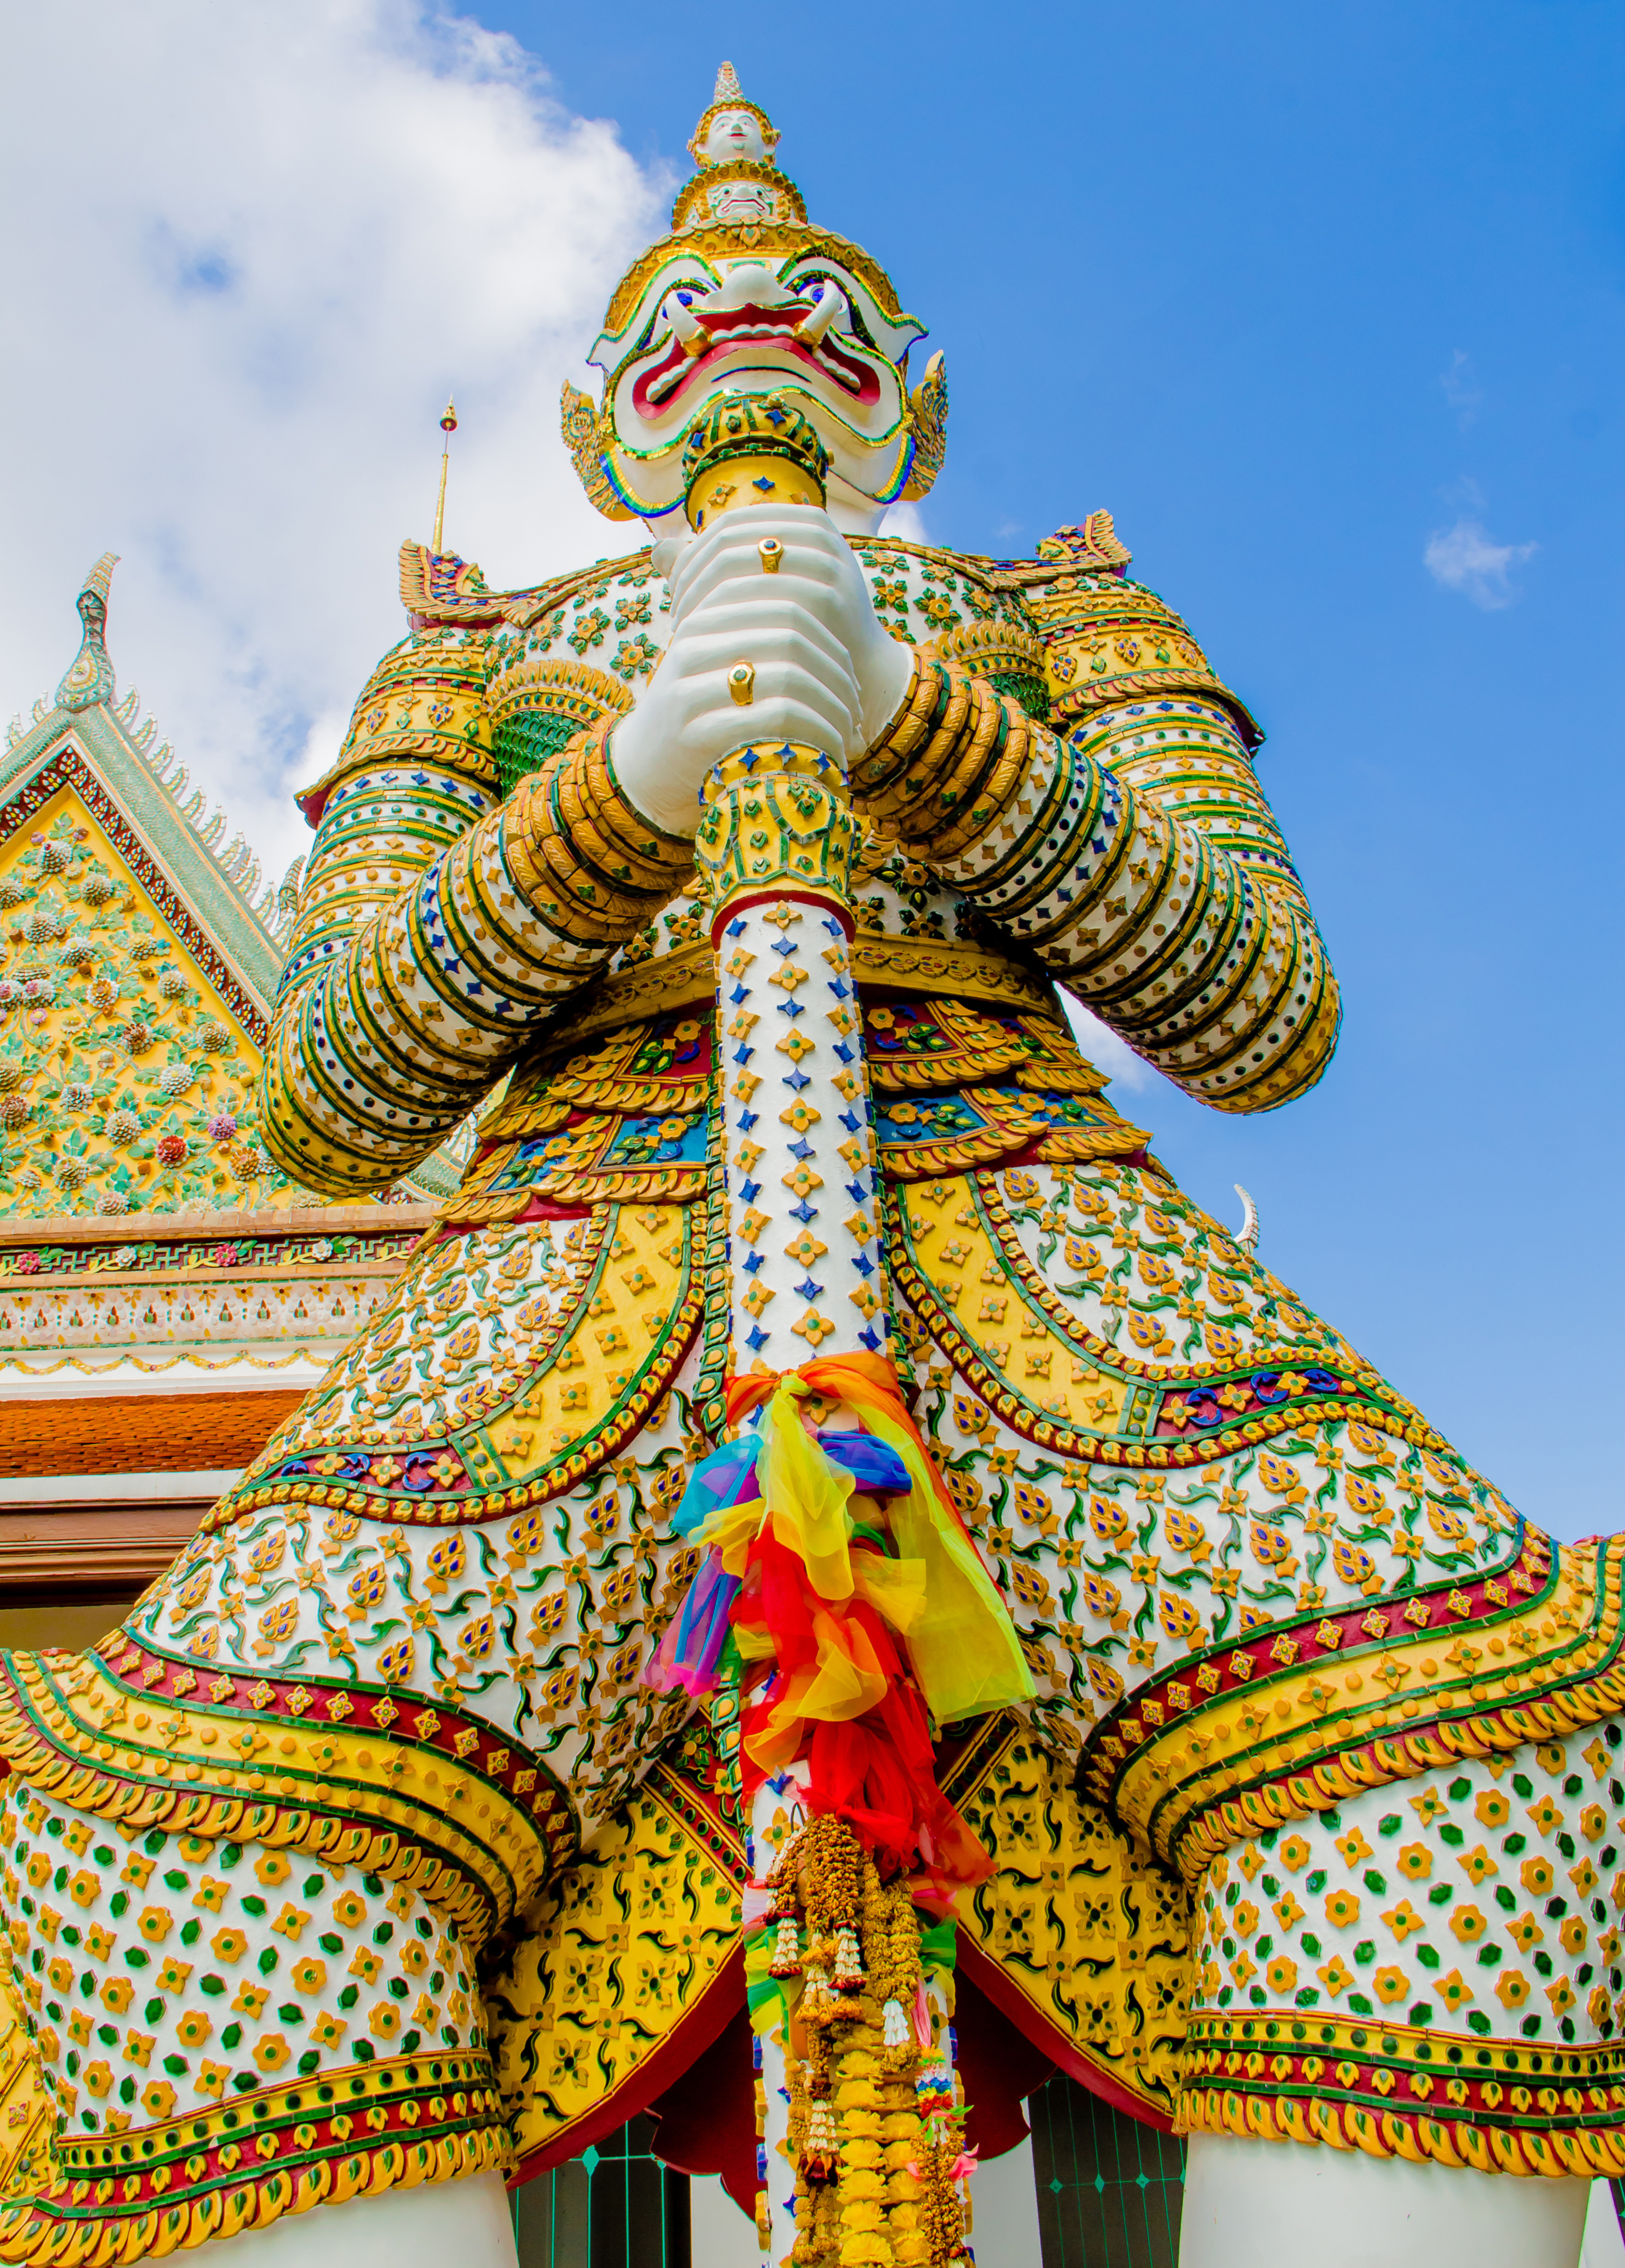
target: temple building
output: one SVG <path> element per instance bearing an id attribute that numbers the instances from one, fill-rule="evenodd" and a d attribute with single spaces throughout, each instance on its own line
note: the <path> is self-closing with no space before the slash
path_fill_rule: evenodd
<path id="1" fill-rule="evenodd" d="M 91 1643 L 168 1564 L 205 1513 L 382 1301 L 457 1173 L 448 1160 L 431 1160 L 377 1202 L 332 1204 L 271 1167 L 257 1135 L 261 1054 L 303 861 L 272 887 L 256 856 L 141 712 L 139 693 L 119 694 L 106 636 L 113 555 L 92 568 L 78 595 L 80 647 L 53 696 L 11 724 L 0 764 L 0 1644 Z"/>

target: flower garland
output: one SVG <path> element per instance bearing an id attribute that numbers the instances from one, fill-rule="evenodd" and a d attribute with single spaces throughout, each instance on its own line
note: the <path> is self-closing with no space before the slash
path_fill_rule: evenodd
<path id="1" fill-rule="evenodd" d="M 954 2073 L 936 2039 L 925 1988 L 919 1918 L 902 1876 L 883 1882 L 872 1858 L 847 1823 L 827 1815 L 812 1817 L 786 1842 L 769 1876 L 768 1927 L 775 1940 L 770 1974 L 784 1986 L 801 1977 L 798 2001 L 784 1999 L 790 2149 L 796 2180 L 794 2268 L 946 2268 L 965 2258 L 966 2212 L 957 2185 L 973 2169 L 961 2139 L 964 2112 Z"/>

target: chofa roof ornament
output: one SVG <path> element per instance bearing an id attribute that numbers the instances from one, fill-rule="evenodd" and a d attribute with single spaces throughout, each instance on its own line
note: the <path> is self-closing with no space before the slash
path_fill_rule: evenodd
<path id="1" fill-rule="evenodd" d="M 83 626 L 80 648 L 55 692 L 56 705 L 75 712 L 102 702 L 111 705 L 116 690 L 115 674 L 106 647 L 105 637 L 111 575 L 119 556 L 107 552 L 88 571 L 76 603 Z"/>

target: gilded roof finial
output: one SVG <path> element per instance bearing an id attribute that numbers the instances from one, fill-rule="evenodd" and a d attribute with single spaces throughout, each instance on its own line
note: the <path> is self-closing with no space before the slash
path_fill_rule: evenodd
<path id="1" fill-rule="evenodd" d="M 114 671 L 106 648 L 105 635 L 111 575 L 119 556 L 110 552 L 103 554 L 88 571 L 76 603 L 83 625 L 80 649 L 55 692 L 56 705 L 76 711 L 103 702 L 111 703 L 116 688 Z"/>
<path id="2" fill-rule="evenodd" d="M 452 399 L 448 395 L 448 401 L 439 421 L 440 427 L 446 438 L 443 448 L 438 500 L 430 549 L 433 556 L 439 556 L 444 550 L 444 519 L 449 460 L 449 438 L 459 424 Z"/>

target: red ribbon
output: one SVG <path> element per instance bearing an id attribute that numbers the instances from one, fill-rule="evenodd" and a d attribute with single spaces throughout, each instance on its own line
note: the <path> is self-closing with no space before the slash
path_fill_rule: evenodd
<path id="1" fill-rule="evenodd" d="M 798 1750 L 808 1764 L 808 1801 L 812 1813 L 846 1819 L 872 1851 L 884 1874 L 907 1870 L 922 1875 L 915 1895 L 945 1908 L 958 1888 L 986 1880 L 995 1869 L 987 1852 L 936 1783 L 934 1752 L 924 1705 L 890 1630 L 875 1609 L 858 1594 L 837 1604 L 812 1597 L 800 1558 L 766 1530 L 751 1545 L 743 1587 L 731 1613 L 735 1623 L 763 1631 L 772 1643 L 777 1675 L 766 1696 L 745 1712 L 741 1726 L 746 1792 L 760 1785 L 764 1771 L 750 1760 L 751 1735 L 765 1728 L 775 1712 L 778 1683 L 817 1662 L 813 1611 L 849 1618 L 858 1626 L 888 1683 L 885 1699 L 861 1717 L 839 1722 L 809 1720 Z M 877 1409 L 912 1436 L 940 1499 L 963 1533 L 964 1522 L 901 1395 L 895 1366 L 881 1357 L 857 1354 L 812 1359 L 792 1373 L 827 1401 Z M 727 1422 L 736 1424 L 774 1393 L 784 1374 L 762 1371 L 731 1378 L 726 1388 Z"/>

